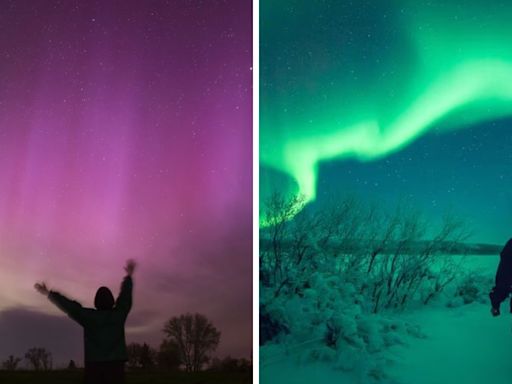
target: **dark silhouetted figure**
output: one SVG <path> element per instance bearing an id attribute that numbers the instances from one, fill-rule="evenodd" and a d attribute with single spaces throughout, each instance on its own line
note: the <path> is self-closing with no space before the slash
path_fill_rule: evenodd
<path id="1" fill-rule="evenodd" d="M 500 254 L 500 261 L 497 270 L 495 280 L 495 285 L 489 294 L 491 302 L 491 312 L 493 316 L 500 316 L 500 305 L 509 295 L 512 290 L 511 288 L 512 284 L 512 238 L 506 244 Z M 510 305 L 510 312 L 512 312 L 512 299 Z"/>
<path id="2" fill-rule="evenodd" d="M 132 290 L 133 286 L 132 275 L 135 269 L 135 262 L 130 260 L 126 265 L 125 270 L 127 274 L 122 283 L 120 293 L 116 301 L 108 287 L 101 287 L 97 290 L 94 301 L 96 309 L 82 307 L 80 303 L 71 300 L 56 291 L 49 290 L 44 283 L 38 283 L 34 286 L 40 293 L 45 295 L 71 318 L 84 328 L 85 384 L 119 384 L 124 383 L 124 365 L 128 358 L 127 353 L 124 328 L 125 322 L 132 305 Z"/>
<path id="3" fill-rule="evenodd" d="M 69 370 L 75 370 L 77 368 L 75 363 L 74 360 L 70 360 L 67 368 Z"/>

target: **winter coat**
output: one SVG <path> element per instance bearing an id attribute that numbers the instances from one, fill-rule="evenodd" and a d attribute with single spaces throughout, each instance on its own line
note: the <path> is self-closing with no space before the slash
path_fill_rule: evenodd
<path id="1" fill-rule="evenodd" d="M 509 295 L 512 290 L 511 288 L 512 284 L 512 239 L 510 239 L 500 253 L 500 261 L 497 270 L 495 280 L 495 285 L 489 294 L 491 302 L 492 308 L 499 310 L 500 305 Z"/>
<path id="2" fill-rule="evenodd" d="M 56 291 L 50 291 L 48 298 L 71 318 L 82 326 L 84 331 L 84 357 L 86 362 L 127 361 L 127 353 L 124 328 L 125 322 L 132 305 L 132 295 L 133 283 L 130 276 L 126 276 L 122 282 L 121 291 L 117 299 L 113 308 L 108 310 L 99 310 L 91 308 L 84 308 L 81 304 L 76 301 L 72 301 Z"/>

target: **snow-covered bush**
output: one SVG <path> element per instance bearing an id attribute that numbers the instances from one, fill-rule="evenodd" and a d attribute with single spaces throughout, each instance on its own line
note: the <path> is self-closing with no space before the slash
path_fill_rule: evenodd
<path id="1" fill-rule="evenodd" d="M 301 363 L 328 362 L 339 369 L 356 372 L 366 378 L 360 382 L 381 381 L 385 378 L 383 364 L 387 349 L 393 346 L 407 344 L 410 338 L 426 337 L 418 326 L 399 320 L 401 311 L 411 307 L 429 304 L 454 284 L 461 271 L 449 256 L 442 255 L 466 236 L 462 222 L 447 217 L 437 233 L 428 232 L 429 226 L 415 210 L 400 208 L 390 215 L 376 207 L 366 207 L 353 199 L 347 199 L 325 209 L 308 210 L 300 198 L 287 200 L 275 195 L 267 206 L 266 218 L 268 225 L 261 230 L 260 255 L 261 276 L 260 287 L 260 343 L 279 343 L 288 354 L 296 356 Z M 463 302 L 480 297 L 480 291 L 475 291 L 477 280 L 462 282 L 457 289 L 457 295 Z"/>
<path id="2" fill-rule="evenodd" d="M 472 273 L 467 275 L 457 283 L 453 300 L 449 301 L 449 306 L 458 306 L 453 303 L 455 302 L 465 305 L 475 302 L 482 303 L 487 303 L 489 300 L 489 291 L 493 284 L 492 278 L 488 276 L 484 276 Z"/>
<path id="3" fill-rule="evenodd" d="M 265 307 L 260 307 L 260 346 L 272 340 L 281 335 L 288 333 L 289 331 L 286 325 L 280 320 L 278 316 L 274 317 L 267 311 Z"/>

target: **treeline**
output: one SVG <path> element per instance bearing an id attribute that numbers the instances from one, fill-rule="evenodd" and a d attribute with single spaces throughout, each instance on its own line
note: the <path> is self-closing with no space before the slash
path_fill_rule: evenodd
<path id="1" fill-rule="evenodd" d="M 446 256 L 459 255 L 497 255 L 502 251 L 503 245 L 476 243 L 468 243 L 448 241 L 438 243 L 438 248 L 439 252 Z M 352 253 L 360 251 L 361 247 L 366 243 L 368 239 L 348 239 L 342 244 L 345 248 L 339 250 L 345 253 Z M 272 241 L 267 230 L 263 229 L 260 238 L 260 247 L 266 249 L 272 246 Z M 428 241 L 411 241 L 408 251 L 410 251 L 412 255 L 425 247 Z M 393 252 L 397 245 L 397 242 L 391 241 L 382 248 L 382 253 L 388 253 Z M 293 247 L 293 240 L 283 240 L 283 247 Z M 340 246 L 334 241 L 330 244 L 334 247 Z"/>
<path id="2" fill-rule="evenodd" d="M 163 330 L 165 337 L 158 349 L 153 348 L 147 344 L 132 343 L 128 345 L 128 357 L 127 368 L 134 370 L 152 370 L 156 369 L 171 370 L 184 370 L 188 372 L 197 372 L 206 368 L 218 370 L 229 370 L 237 371 L 251 369 L 251 364 L 245 359 L 235 359 L 228 357 L 222 360 L 212 358 L 212 354 L 217 348 L 220 342 L 221 333 L 217 330 L 206 316 L 197 313 L 193 314 L 188 313 L 170 319 L 164 326 Z"/>
<path id="3" fill-rule="evenodd" d="M 146 343 L 131 343 L 127 345 L 128 360 L 126 364 L 128 370 L 183 370 L 187 372 L 196 372 L 206 369 L 221 371 L 245 371 L 253 369 L 250 361 L 246 359 L 238 359 L 227 357 L 223 359 L 213 358 L 213 354 L 220 343 L 221 334 L 207 317 L 198 313 L 187 313 L 171 318 L 165 323 L 163 328 L 164 338 L 157 350 Z M 24 357 L 30 370 L 52 370 L 53 363 L 52 354 L 44 348 L 39 347 L 29 349 Z M 16 370 L 20 368 L 21 358 L 10 355 L 0 366 L 5 370 Z M 68 369 L 76 369 L 75 361 L 71 360 L 68 365 Z"/>
<path id="4" fill-rule="evenodd" d="M 158 349 L 152 347 L 145 343 L 130 343 L 128 346 L 128 354 L 127 369 L 136 371 L 175 370 L 181 370 L 184 366 L 179 350 L 178 346 L 167 341 L 163 341 Z M 242 358 L 234 358 L 228 356 L 222 359 L 218 358 L 211 358 L 201 369 L 223 372 L 249 372 L 252 368 L 252 364 L 248 359 Z"/>
<path id="5" fill-rule="evenodd" d="M 34 370 L 51 370 L 53 365 L 52 354 L 43 347 L 33 347 L 28 350 L 24 355 L 24 360 L 26 361 L 26 365 L 30 368 Z M 1 366 L 3 370 L 14 370 L 18 369 L 20 364 L 23 360 L 22 358 L 11 355 L 7 359 L 2 362 Z"/>

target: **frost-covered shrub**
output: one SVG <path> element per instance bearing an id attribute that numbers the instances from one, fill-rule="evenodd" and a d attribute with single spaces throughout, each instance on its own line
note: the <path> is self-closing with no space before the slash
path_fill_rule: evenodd
<path id="1" fill-rule="evenodd" d="M 457 297 L 450 298 L 446 303 L 446 306 L 450 308 L 455 308 L 460 307 L 464 305 L 464 301 L 462 297 L 461 296 L 457 296 Z"/>
<path id="2" fill-rule="evenodd" d="M 379 383 L 387 382 L 388 377 L 385 372 L 385 367 L 381 359 L 378 359 L 356 348 L 349 346 L 338 354 L 334 367 L 347 372 L 352 372 L 355 374 L 354 379 L 354 383 L 362 384 Z"/>
<path id="3" fill-rule="evenodd" d="M 265 310 L 264 306 L 263 308 L 260 308 L 260 345 L 264 345 L 266 343 L 274 339 L 281 334 L 285 334 L 289 332 L 288 327 L 282 322 L 277 319 L 273 318 L 271 314 Z"/>
<path id="4" fill-rule="evenodd" d="M 363 339 L 366 345 L 366 349 L 370 352 L 376 352 L 381 351 L 384 346 L 384 342 L 382 337 L 381 328 L 380 324 L 375 320 L 377 320 L 375 316 L 369 316 L 367 317 L 363 317 L 359 320 L 358 325 L 358 332 Z"/>
<path id="5" fill-rule="evenodd" d="M 339 338 L 340 338 L 341 333 L 341 329 L 330 322 L 328 322 L 326 326 L 327 326 L 327 329 L 325 337 L 325 344 L 329 347 L 335 349 Z"/>
<path id="6" fill-rule="evenodd" d="M 338 201 L 327 207 L 304 207 L 304 200 L 274 196 L 266 207 L 267 226 L 261 230 L 260 242 L 261 282 L 260 289 L 261 321 L 261 343 L 271 342 L 265 348 L 278 347 L 284 359 L 294 358 L 301 363 L 323 362 L 350 372 L 357 384 L 383 383 L 388 381 L 384 374 L 386 366 L 392 358 L 387 348 L 408 343 L 411 338 L 425 338 L 420 327 L 404 321 L 400 314 L 407 310 L 431 305 L 450 296 L 452 306 L 487 299 L 488 284 L 475 278 L 458 281 L 463 273 L 461 259 L 446 256 L 454 254 L 452 247 L 466 239 L 460 222 L 448 217 L 438 226 L 428 225 L 415 210 L 400 206 L 395 212 L 381 212 L 379 206 L 370 207 L 352 200 Z M 439 227 L 439 231 L 433 234 L 428 228 Z"/>
<path id="7" fill-rule="evenodd" d="M 354 370 L 357 368 L 363 367 L 368 360 L 368 356 L 364 351 L 359 348 L 349 345 L 342 347 L 338 353 L 336 364 L 336 368 L 343 369 L 341 370 L 348 371 Z"/>
<path id="8" fill-rule="evenodd" d="M 411 336 L 417 338 L 423 339 L 427 337 L 427 335 L 422 331 L 421 327 L 417 324 L 413 324 L 407 323 L 406 326 L 407 333 Z"/>
<path id="9" fill-rule="evenodd" d="M 394 318 L 390 319 L 382 319 L 381 324 L 382 322 L 382 331 L 384 332 L 388 332 L 397 331 L 403 333 L 405 333 L 406 329 L 406 324 L 402 321 L 398 319 Z"/>
<path id="10" fill-rule="evenodd" d="M 454 296 L 454 300 L 449 300 L 448 306 L 454 307 L 458 304 L 469 304 L 474 302 L 485 303 L 488 301 L 488 296 L 489 290 L 492 285 L 492 279 L 487 276 L 483 276 L 475 274 L 469 274 L 462 279 L 457 285 Z"/>
<path id="11" fill-rule="evenodd" d="M 390 331 L 388 332 L 383 334 L 384 346 L 388 347 L 396 345 L 401 345 L 405 344 L 404 337 L 404 335 L 399 333 L 395 331 Z"/>
<path id="12" fill-rule="evenodd" d="M 383 365 L 379 364 L 374 364 L 376 365 L 368 369 L 367 376 L 375 382 L 377 383 L 381 383 L 386 380 L 388 376 L 385 372 L 385 368 Z"/>
<path id="13" fill-rule="evenodd" d="M 289 333 L 289 328 L 286 319 L 286 314 L 281 302 L 284 298 L 276 298 L 274 297 L 271 289 L 260 285 L 260 345 L 263 345 L 270 341 L 274 340 L 280 336 L 283 336 Z"/>
<path id="14" fill-rule="evenodd" d="M 302 360 L 303 363 L 318 362 L 318 361 L 323 362 L 327 362 L 331 363 L 336 361 L 337 357 L 337 352 L 331 348 L 323 346 L 318 347 L 307 350 L 305 354 L 303 354 L 304 358 Z"/>

